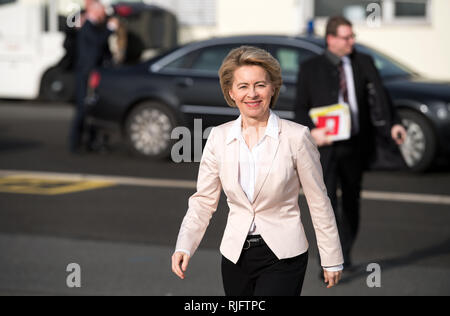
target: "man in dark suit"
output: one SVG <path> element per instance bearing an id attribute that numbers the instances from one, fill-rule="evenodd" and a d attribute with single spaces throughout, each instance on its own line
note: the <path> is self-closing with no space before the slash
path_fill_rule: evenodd
<path id="1" fill-rule="evenodd" d="M 298 79 L 296 105 L 296 122 L 308 126 L 314 139 L 319 147 L 325 182 L 332 205 L 335 211 L 345 260 L 344 268 L 352 267 L 350 253 L 358 232 L 359 224 L 360 196 L 363 172 L 375 151 L 375 132 L 382 133 L 393 138 L 399 146 L 405 141 L 406 133 L 382 84 L 380 76 L 371 57 L 358 52 L 354 49 L 355 39 L 351 22 L 342 17 L 332 17 L 328 22 L 326 32 L 327 49 L 324 54 L 310 59 L 301 65 Z M 351 116 L 351 136 L 348 140 L 332 142 L 327 135 L 328 130 L 324 128 L 317 128 L 310 117 L 309 112 L 311 108 L 331 105 L 344 102 L 349 105 Z M 338 212 L 337 188 L 339 182 L 342 193 L 342 211 Z"/>
<path id="2" fill-rule="evenodd" d="M 75 153 L 80 151 L 83 144 L 83 135 L 86 128 L 85 119 L 86 113 L 85 100 L 87 93 L 87 84 L 91 71 L 97 67 L 106 65 L 111 59 L 111 54 L 108 44 L 108 37 L 118 28 L 118 22 L 116 19 L 109 21 L 106 26 L 106 15 L 104 6 L 100 3 L 96 1 L 91 1 L 87 7 L 85 15 L 86 19 L 82 27 L 77 35 L 76 56 L 76 63 L 75 67 L 76 73 L 76 113 L 72 124 L 72 128 L 70 138 L 70 150 Z M 95 130 L 90 128 L 86 146 L 88 150 L 92 150 L 96 135 Z"/>

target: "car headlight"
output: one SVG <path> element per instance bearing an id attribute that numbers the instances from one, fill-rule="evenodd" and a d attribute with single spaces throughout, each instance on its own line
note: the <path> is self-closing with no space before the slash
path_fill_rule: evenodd
<path id="1" fill-rule="evenodd" d="M 425 114 L 425 113 L 429 112 L 427 111 L 429 110 L 427 105 L 423 104 L 420 106 L 420 111 Z"/>
<path id="2" fill-rule="evenodd" d="M 449 116 L 450 108 L 450 104 L 438 104 L 435 109 L 437 117 L 442 120 L 444 120 L 448 118 Z"/>

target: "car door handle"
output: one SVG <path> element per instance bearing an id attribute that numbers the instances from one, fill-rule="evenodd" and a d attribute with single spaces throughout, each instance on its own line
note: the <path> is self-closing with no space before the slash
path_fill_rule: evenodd
<path id="1" fill-rule="evenodd" d="M 194 84 L 194 80 L 191 78 L 177 78 L 175 81 L 175 82 L 178 87 L 187 88 L 192 87 Z"/>

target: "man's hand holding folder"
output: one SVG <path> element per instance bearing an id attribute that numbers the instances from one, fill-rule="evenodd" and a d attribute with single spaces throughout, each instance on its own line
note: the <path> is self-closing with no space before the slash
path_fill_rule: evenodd
<path id="1" fill-rule="evenodd" d="M 316 126 L 317 127 L 310 132 L 319 147 L 330 145 L 335 141 L 345 140 L 350 138 L 351 126 L 351 120 L 349 106 L 346 104 L 336 104 L 327 106 L 310 109 L 309 115 Z"/>
<path id="2" fill-rule="evenodd" d="M 331 138 L 328 134 L 330 132 L 330 128 L 328 127 L 323 127 L 321 128 L 315 128 L 311 131 L 311 135 L 315 141 L 318 147 L 327 146 L 334 144 Z"/>

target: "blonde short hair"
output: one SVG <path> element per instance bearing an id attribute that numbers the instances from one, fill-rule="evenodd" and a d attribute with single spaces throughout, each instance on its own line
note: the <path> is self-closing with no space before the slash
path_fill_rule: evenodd
<path id="1" fill-rule="evenodd" d="M 279 96 L 281 85 L 282 87 L 282 77 L 280 64 L 270 53 L 260 48 L 249 46 L 242 46 L 232 50 L 224 60 L 219 71 L 220 84 L 225 98 L 229 106 L 236 107 L 236 103 L 232 99 L 229 94 L 233 84 L 234 77 L 234 73 L 240 66 L 255 65 L 262 67 L 267 73 L 273 86 L 275 91 L 270 104 L 270 108 L 273 108 L 276 103 Z"/>

